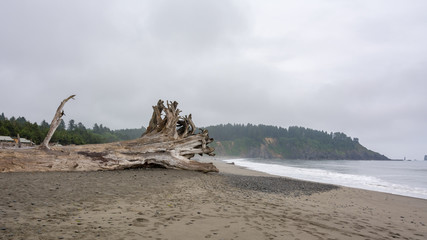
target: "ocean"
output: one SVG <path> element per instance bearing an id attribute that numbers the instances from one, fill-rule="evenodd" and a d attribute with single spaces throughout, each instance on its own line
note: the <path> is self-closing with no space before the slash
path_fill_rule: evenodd
<path id="1" fill-rule="evenodd" d="M 332 184 L 349 187 L 388 193 L 418 198 L 427 199 L 427 161 L 377 161 L 373 160 L 369 161 L 363 160 L 303 160 L 258 159 L 228 159 L 224 161 L 253 170 L 259 171 L 275 175 L 303 180 Z"/>

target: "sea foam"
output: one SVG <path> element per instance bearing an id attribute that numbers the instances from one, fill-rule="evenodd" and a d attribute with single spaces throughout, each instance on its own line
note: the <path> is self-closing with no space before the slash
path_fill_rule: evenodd
<path id="1" fill-rule="evenodd" d="M 317 182 L 338 185 L 348 187 L 356 188 L 388 193 L 419 198 L 427 199 L 427 189 L 402 184 L 398 184 L 383 180 L 377 177 L 365 175 L 341 173 L 323 169 L 309 168 L 303 168 L 290 166 L 286 166 L 281 164 L 266 163 L 254 162 L 253 160 L 243 159 L 229 159 L 224 161 L 229 163 L 234 162 L 235 165 L 241 166 L 249 169 L 267 173 L 269 174 L 297 179 Z"/>

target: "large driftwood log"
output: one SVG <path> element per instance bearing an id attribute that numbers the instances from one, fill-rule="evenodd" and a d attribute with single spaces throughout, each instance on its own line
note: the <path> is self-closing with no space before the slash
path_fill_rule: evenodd
<path id="1" fill-rule="evenodd" d="M 146 131 L 140 138 L 134 140 L 112 143 L 75 146 L 54 147 L 46 150 L 34 149 L 11 150 L 11 149 L 0 150 L 0 172 L 23 171 L 73 171 L 106 170 L 124 169 L 160 166 L 166 168 L 192 170 L 206 172 L 215 172 L 219 170 L 211 163 L 202 163 L 190 159 L 197 154 L 201 155 L 205 154 L 213 156 L 214 149 L 207 145 L 214 140 L 208 136 L 208 130 L 201 130 L 198 134 L 191 115 L 181 117 L 177 102 L 167 102 L 166 107 L 160 99 L 156 106 L 153 106 L 153 114 Z"/>

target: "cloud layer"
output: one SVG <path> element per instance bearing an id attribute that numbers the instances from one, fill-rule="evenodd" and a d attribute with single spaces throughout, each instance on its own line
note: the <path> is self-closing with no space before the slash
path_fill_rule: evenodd
<path id="1" fill-rule="evenodd" d="M 87 127 L 99 122 L 114 129 L 139 127 L 147 124 L 151 114 L 151 107 L 160 99 L 177 100 L 184 114 L 193 113 L 196 124 L 202 126 L 224 123 L 272 124 L 285 127 L 295 125 L 330 131 L 341 131 L 360 139 L 361 143 L 392 158 L 421 158 L 426 154 L 427 84 L 426 78 L 427 50 L 427 14 L 427 2 L 414 0 L 409 4 L 403 1 L 308 1 L 199 1 L 195 0 L 175 1 L 39 1 L 9 1 L 1 4 L 0 11 L 0 81 L 1 85 L 0 110 L 8 116 L 23 116 L 32 121 L 50 120 L 59 102 L 70 94 L 77 94 L 77 99 L 66 106 L 67 118 L 83 122 Z"/>

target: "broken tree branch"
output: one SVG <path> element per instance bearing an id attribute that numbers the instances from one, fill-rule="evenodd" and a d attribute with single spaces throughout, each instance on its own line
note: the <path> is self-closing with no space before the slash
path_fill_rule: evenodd
<path id="1" fill-rule="evenodd" d="M 62 110 L 66 102 L 71 99 L 74 99 L 75 95 L 72 95 L 67 98 L 63 100 L 59 106 L 51 123 L 50 128 L 44 140 L 40 146 L 38 147 L 41 149 L 50 149 L 48 145 L 50 141 L 50 140 L 55 132 L 61 121 L 62 116 L 65 115 L 64 111 Z"/>

